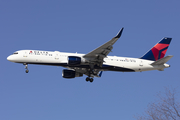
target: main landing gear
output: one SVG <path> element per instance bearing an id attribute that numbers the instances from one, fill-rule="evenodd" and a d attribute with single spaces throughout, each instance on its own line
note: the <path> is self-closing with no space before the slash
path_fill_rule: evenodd
<path id="1" fill-rule="evenodd" d="M 92 63 L 88 66 L 90 67 L 89 72 L 89 74 L 87 78 L 86 79 L 87 83 L 89 81 L 92 83 L 94 79 L 92 79 L 94 78 L 90 76 L 95 75 L 94 72 L 94 63 Z"/>
<path id="2" fill-rule="evenodd" d="M 28 73 L 29 72 L 28 68 L 28 64 L 26 63 L 22 64 L 25 65 L 25 70 L 26 68 L 25 72 Z"/>
<path id="3" fill-rule="evenodd" d="M 89 81 L 92 83 L 94 79 L 92 79 L 94 78 L 90 76 L 95 75 L 93 69 L 94 66 L 90 65 L 90 68 L 88 77 L 86 79 L 87 83 Z"/>
<path id="4" fill-rule="evenodd" d="M 87 83 L 89 81 L 92 83 L 94 79 L 89 77 L 87 77 L 86 79 Z"/>

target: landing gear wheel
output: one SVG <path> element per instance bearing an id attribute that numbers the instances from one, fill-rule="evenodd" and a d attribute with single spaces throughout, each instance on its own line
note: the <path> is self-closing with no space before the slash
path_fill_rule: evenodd
<path id="1" fill-rule="evenodd" d="M 25 72 L 28 73 L 29 72 L 28 68 L 28 64 L 26 63 L 22 64 L 25 65 L 25 70 L 26 68 Z"/>
<path id="2" fill-rule="evenodd" d="M 88 76 L 86 79 L 87 82 L 91 80 L 90 79 Z"/>
<path id="3" fill-rule="evenodd" d="M 92 83 L 93 82 L 93 78 L 90 78 L 90 82 Z"/>
<path id="4" fill-rule="evenodd" d="M 92 84 L 93 81 L 93 78 L 87 77 L 86 79 L 87 83 L 89 80 Z"/>
<path id="5" fill-rule="evenodd" d="M 30 71 L 28 69 L 24 72 L 28 73 Z"/>

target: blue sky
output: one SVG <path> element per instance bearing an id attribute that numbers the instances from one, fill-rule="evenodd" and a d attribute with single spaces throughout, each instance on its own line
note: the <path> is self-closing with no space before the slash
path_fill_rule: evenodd
<path id="1" fill-rule="evenodd" d="M 98 1 L 93 0 L 89 1 L 79 0 L 74 1 L 72 0 L 28 0 L 24 1 L 18 0 L 17 1 L 9 0 L 7 1 L 0 1 L 0 37 L 1 43 L 0 90 L 0 119 L 3 120 L 61 120 L 85 120 L 100 119 L 107 120 L 111 119 L 134 120 L 134 116 L 143 112 L 149 103 L 156 100 L 156 94 L 160 91 L 164 92 L 164 87 L 171 87 L 180 90 L 179 86 L 180 82 L 179 67 L 179 56 L 180 34 L 179 30 L 180 26 L 180 9 L 178 0 L 171 1 L 167 0 L 149 1 L 151 0 L 112 0 L 110 1 L 106 0 Z M 117 32 L 124 26 L 122 37 L 115 43 L 113 50 L 109 55 L 115 56 L 140 57 L 159 41 L 164 37 L 173 37 L 172 41 L 166 55 L 175 55 L 168 63 L 171 67 L 162 72 L 158 71 L 141 72 L 133 73 L 109 72 L 103 72 L 102 78 L 96 78 L 93 83 L 86 82 L 84 77 L 77 78 L 69 80 L 62 78 L 62 67 L 47 66 L 29 65 L 30 72 L 27 75 L 23 65 L 10 62 L 5 59 L 15 51 L 25 49 L 45 50 L 54 51 L 70 52 L 87 53 L 108 41 L 117 34 Z"/>

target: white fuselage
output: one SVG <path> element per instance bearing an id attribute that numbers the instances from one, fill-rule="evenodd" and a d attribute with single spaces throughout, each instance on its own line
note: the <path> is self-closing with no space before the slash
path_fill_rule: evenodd
<path id="1" fill-rule="evenodd" d="M 74 53 L 70 53 L 55 51 L 56 52 L 48 51 L 30 50 L 20 50 L 9 56 L 7 59 L 12 62 L 19 63 L 33 64 L 46 65 L 63 66 L 61 67 L 71 68 L 71 66 L 68 66 L 68 56 L 74 56 L 81 57 L 85 55 L 83 54 Z M 147 60 L 136 58 L 123 57 L 111 56 L 106 56 L 108 57 L 104 58 L 103 66 L 101 67 L 96 67 L 96 69 L 100 69 L 102 71 L 112 71 L 131 72 L 137 72 L 153 70 L 162 70 L 165 68 L 169 67 L 169 65 L 168 64 L 158 65 L 151 65 L 154 61 Z M 79 67 L 81 68 L 86 67 L 89 65 L 85 63 L 84 64 L 76 66 L 74 67 Z"/>

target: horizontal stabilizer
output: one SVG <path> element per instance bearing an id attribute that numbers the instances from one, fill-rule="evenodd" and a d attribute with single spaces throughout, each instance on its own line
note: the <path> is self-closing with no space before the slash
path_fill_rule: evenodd
<path id="1" fill-rule="evenodd" d="M 156 61 L 151 64 L 152 65 L 162 65 L 166 63 L 168 61 L 174 56 L 171 55 L 169 55 Z"/>

